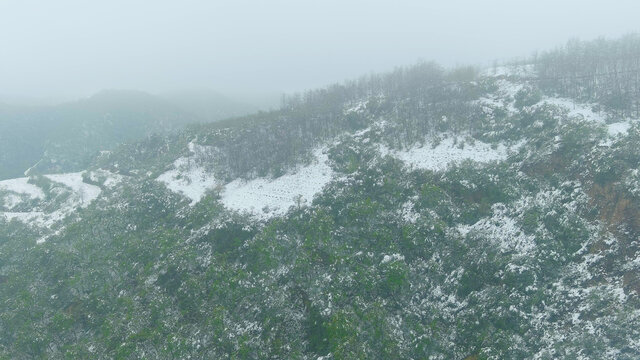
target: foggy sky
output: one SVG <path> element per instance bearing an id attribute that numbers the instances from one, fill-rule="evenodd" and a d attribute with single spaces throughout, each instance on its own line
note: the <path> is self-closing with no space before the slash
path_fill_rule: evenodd
<path id="1" fill-rule="evenodd" d="M 591 39 L 600 36 L 615 37 L 638 30 L 639 0 L 484 0 L 480 1 L 444 0 L 440 1 L 422 0 L 206 0 L 0 0 L 0 94 L 57 98 L 86 96 L 103 89 L 135 89 L 154 92 L 193 88 L 209 88 L 229 92 L 292 92 L 316 87 L 375 71 L 391 70 L 394 66 L 411 64 L 420 59 L 437 61 L 444 65 L 469 64 L 488 64 L 493 60 L 528 56 L 535 50 L 543 50 L 564 44 L 569 38 Z"/>

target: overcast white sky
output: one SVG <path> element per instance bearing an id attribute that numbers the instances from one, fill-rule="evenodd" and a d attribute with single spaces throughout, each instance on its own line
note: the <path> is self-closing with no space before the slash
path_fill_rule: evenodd
<path id="1" fill-rule="evenodd" d="M 525 56 L 537 49 L 547 49 L 563 44 L 570 38 L 592 39 L 599 36 L 614 37 L 639 30 L 640 0 L 387 0 L 54 0 L 0 0 L 0 93 L 41 97 L 68 97 L 85 96 L 105 88 L 123 88 L 158 92 L 189 88 L 207 88 L 236 92 L 294 91 L 308 89 L 375 71 L 384 71 L 422 59 L 435 60 L 445 65 L 468 64 L 489 64 L 492 60 Z"/>

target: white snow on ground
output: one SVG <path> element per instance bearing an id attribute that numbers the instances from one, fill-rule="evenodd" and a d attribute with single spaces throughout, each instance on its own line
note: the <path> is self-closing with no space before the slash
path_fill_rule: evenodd
<path id="1" fill-rule="evenodd" d="M 42 212 L 35 211 L 31 212 L 8 212 L 0 213 L 9 221 L 14 220 L 14 219 L 22 222 L 27 224 L 36 222 L 38 224 L 42 223 L 42 218 L 46 215 Z"/>
<path id="2" fill-rule="evenodd" d="M 511 114 L 515 114 L 520 111 L 514 107 L 514 97 L 520 90 L 524 88 L 526 82 L 517 81 L 513 81 L 506 78 L 497 79 L 498 90 L 492 94 L 477 100 L 480 104 L 487 107 L 486 113 L 490 113 L 492 108 L 504 108 Z M 606 119 L 606 113 L 593 111 L 595 104 L 579 103 L 571 99 L 567 98 L 544 97 L 541 101 L 533 106 L 553 105 L 567 110 L 570 117 L 581 117 L 587 121 L 605 123 Z M 514 66 L 498 67 L 494 75 L 490 69 L 485 70 L 485 76 L 493 76 L 497 77 L 502 76 L 524 76 L 535 77 L 535 72 L 532 66 Z"/>
<path id="3" fill-rule="evenodd" d="M 411 148 L 404 151 L 390 150 L 383 145 L 380 148 L 382 155 L 388 154 L 401 160 L 413 167 L 421 169 L 426 169 L 434 171 L 442 171 L 453 164 L 458 164 L 465 160 L 470 160 L 481 163 L 504 160 L 507 158 L 510 148 L 502 144 L 498 145 L 495 149 L 489 144 L 476 140 L 473 145 L 466 141 L 463 147 L 455 143 L 453 137 L 447 137 L 434 147 L 431 143 L 427 142 L 424 146 Z"/>
<path id="4" fill-rule="evenodd" d="M 192 200 L 190 205 L 194 205 L 202 199 L 207 191 L 216 186 L 216 180 L 214 176 L 205 171 L 203 167 L 197 165 L 185 157 L 177 159 L 174 163 L 174 169 L 168 171 L 160 175 L 157 180 L 164 183 L 172 191 L 181 194 Z"/>
<path id="5" fill-rule="evenodd" d="M 4 208 L 10 210 L 12 209 L 22 202 L 22 198 L 19 196 L 13 194 L 9 194 L 5 196 L 4 197 L 0 203 L 2 203 Z"/>
<path id="6" fill-rule="evenodd" d="M 41 211 L 29 211 L 27 212 L 0 212 L 0 216 L 4 218 L 7 222 L 8 221 L 16 220 L 28 225 L 38 227 L 46 228 L 50 227 L 64 217 L 58 211 L 48 214 Z"/>
<path id="7" fill-rule="evenodd" d="M 301 202 L 311 202 L 315 195 L 332 179 L 333 172 L 327 162 L 326 148 L 319 148 L 314 151 L 316 162 L 274 179 L 270 178 L 259 178 L 248 181 L 237 179 L 226 185 L 221 195 L 221 200 L 225 207 L 242 212 L 248 212 L 260 219 L 267 219 L 273 216 L 279 216 L 285 214 L 287 210 L 298 202 L 298 196 Z"/>
<path id="8" fill-rule="evenodd" d="M 384 94 L 380 94 L 376 95 L 372 95 L 369 97 L 352 101 L 346 104 L 343 110 L 343 114 L 346 115 L 355 113 L 360 114 L 365 113 L 371 101 L 378 102 L 384 100 L 385 96 Z"/>
<path id="9" fill-rule="evenodd" d="M 640 196 L 640 173 L 638 169 L 628 170 L 624 176 L 622 181 L 629 191 L 635 196 Z"/>
<path id="10" fill-rule="evenodd" d="M 44 192 L 40 188 L 35 185 L 28 183 L 29 177 L 22 177 L 24 178 L 19 178 L 0 181 L 0 190 L 10 191 L 19 194 L 24 194 L 28 196 L 33 199 L 39 198 L 40 199 L 44 198 Z"/>
<path id="11" fill-rule="evenodd" d="M 540 104 L 545 104 L 554 105 L 567 110 L 570 117 L 582 117 L 585 121 L 600 122 L 604 123 L 606 119 L 603 113 L 595 112 L 593 110 L 593 104 L 578 103 L 571 99 L 563 98 L 553 98 L 549 97 L 543 99 Z"/>
<path id="12" fill-rule="evenodd" d="M 514 97 L 520 90 L 524 88 L 524 84 L 503 79 L 499 79 L 496 83 L 499 89 L 494 93 L 479 99 L 478 102 L 482 105 L 487 107 L 486 112 L 490 113 L 492 108 L 504 108 L 512 115 L 520 112 L 514 105 Z M 565 98 L 546 97 L 533 106 L 552 105 L 567 110 L 569 117 L 580 117 L 587 121 L 594 122 L 605 123 L 606 119 L 606 114 L 602 112 L 597 112 L 593 110 L 595 104 L 579 103 L 571 99 Z"/>
<path id="13" fill-rule="evenodd" d="M 354 102 L 346 106 L 343 112 L 345 115 L 353 113 L 363 113 L 366 111 L 367 103 L 368 105 L 368 100 L 360 100 L 355 102 Z"/>
<path id="14" fill-rule="evenodd" d="M 310 202 L 313 198 L 332 178 L 333 173 L 327 162 L 328 158 L 324 147 L 314 150 L 315 162 L 307 166 L 299 168 L 276 179 L 268 178 L 259 178 L 248 181 L 237 179 L 227 184 L 222 188 L 221 201 L 226 208 L 242 212 L 247 212 L 259 219 L 267 219 L 274 216 L 283 215 L 290 207 L 298 202 Z M 160 175 L 157 180 L 163 183 L 169 190 L 183 195 L 191 200 L 190 205 L 195 205 L 205 196 L 206 192 L 222 184 L 198 162 L 199 154 L 210 152 L 210 150 L 191 142 L 188 147 L 194 156 L 178 158 L 173 164 L 173 168 Z"/>
<path id="15" fill-rule="evenodd" d="M 98 183 L 102 182 L 102 185 L 107 188 L 112 188 L 119 184 L 124 178 L 122 175 L 113 173 L 107 170 L 102 169 L 99 169 L 88 172 L 88 176 L 91 181 Z"/>
<path id="16" fill-rule="evenodd" d="M 533 65 L 512 65 L 485 69 L 481 75 L 491 77 L 497 77 L 496 83 L 498 86 L 498 90 L 488 96 L 478 99 L 477 102 L 485 108 L 485 113 L 491 114 L 494 108 L 505 108 L 509 113 L 514 114 L 520 111 L 514 107 L 514 97 L 525 85 L 527 79 L 514 79 L 509 77 L 531 78 L 535 78 L 537 75 Z M 535 107 L 545 105 L 553 105 L 568 111 L 568 116 L 581 118 L 587 121 L 606 125 L 608 131 L 609 136 L 614 137 L 620 135 L 626 135 L 632 124 L 633 120 L 629 119 L 610 124 L 606 124 L 607 118 L 611 115 L 604 111 L 593 111 L 597 104 L 589 103 L 581 103 L 569 98 L 544 97 Z M 610 140 L 603 141 L 603 145 L 611 145 Z"/>
<path id="17" fill-rule="evenodd" d="M 607 127 L 608 132 L 610 136 L 625 135 L 627 134 L 631 126 L 631 122 L 629 121 L 622 121 L 624 122 L 620 122 L 609 124 Z"/>
<path id="18" fill-rule="evenodd" d="M 75 173 L 57 174 L 44 176 L 54 182 L 59 183 L 71 189 L 73 193 L 73 195 L 70 200 L 65 203 L 72 205 L 74 208 L 78 206 L 83 208 L 87 206 L 100 195 L 101 189 L 97 186 L 85 183 L 82 178 L 82 172 Z"/>
<path id="19" fill-rule="evenodd" d="M 499 89 L 496 93 L 501 100 L 511 99 L 524 87 L 524 83 L 518 83 L 510 81 L 503 79 L 499 79 L 497 83 Z"/>
<path id="20" fill-rule="evenodd" d="M 514 107 L 514 96 L 525 86 L 521 83 L 517 83 L 504 79 L 500 79 L 495 82 L 498 86 L 497 91 L 484 97 L 479 98 L 477 101 L 484 109 L 485 113 L 492 113 L 494 108 L 504 108 L 511 114 L 516 114 L 519 110 Z"/>
<path id="21" fill-rule="evenodd" d="M 396 261 L 404 261 L 405 257 L 403 255 L 399 254 L 395 254 L 387 255 L 385 254 L 383 257 L 382 261 L 381 259 L 381 264 L 383 264 Z"/>
<path id="22" fill-rule="evenodd" d="M 203 198 L 207 191 L 215 187 L 217 182 L 213 174 L 208 173 L 198 162 L 196 158 L 199 153 L 206 151 L 204 146 L 199 146 L 190 141 L 189 150 L 197 156 L 191 157 L 182 157 L 174 161 L 173 166 L 174 168 L 160 175 L 157 180 L 164 183 L 171 191 L 184 195 L 191 200 L 190 206 L 193 206 Z"/>
<path id="23" fill-rule="evenodd" d="M 532 196 L 524 196 L 508 207 L 504 204 L 498 202 L 492 206 L 492 215 L 481 219 L 472 225 L 458 225 L 457 229 L 463 237 L 474 234 L 483 236 L 494 242 L 502 252 L 513 252 L 518 255 L 531 255 L 536 247 L 535 235 L 526 235 L 517 221 L 522 218 L 524 211 L 528 209 L 539 209 L 543 213 L 549 213 L 555 205 L 560 205 L 570 213 L 577 213 L 579 207 L 588 203 L 588 196 L 582 191 L 582 185 L 578 182 L 563 182 L 560 188 L 555 188 L 539 192 Z M 593 228 L 593 234 L 598 233 Z"/>
<path id="24" fill-rule="evenodd" d="M 514 218 L 510 217 L 506 208 L 503 204 L 496 204 L 492 206 L 493 214 L 491 217 L 484 218 L 472 225 L 459 225 L 457 228 L 463 237 L 470 233 L 480 234 L 491 240 L 504 252 L 514 252 L 520 255 L 524 255 L 529 253 L 535 249 L 535 240 L 534 236 L 524 234 L 524 233 Z"/>
<path id="25" fill-rule="evenodd" d="M 0 212 L 0 216 L 3 216 L 7 221 L 16 220 L 29 225 L 44 228 L 50 228 L 55 224 L 62 220 L 79 208 L 86 207 L 101 194 L 101 189 L 97 186 L 82 182 L 82 172 L 74 173 L 47 175 L 44 176 L 54 183 L 53 192 L 60 192 L 69 191 L 70 195 L 65 201 L 61 203 L 55 211 L 48 213 L 42 211 L 36 207 L 32 211 L 18 212 Z M 26 184 L 30 186 L 25 187 L 34 198 L 39 198 L 44 199 L 44 194 L 41 189 L 30 184 Z M 20 179 L 12 179 L 18 182 L 12 182 L 24 185 L 24 180 Z M 41 239 L 37 242 L 45 241 Z M 57 190 L 56 187 L 61 188 Z"/>
<path id="26" fill-rule="evenodd" d="M 414 202 L 415 198 L 411 200 L 404 203 L 403 204 L 400 210 L 400 214 L 404 221 L 408 222 L 409 223 L 415 223 L 419 219 L 420 215 L 414 211 Z"/>

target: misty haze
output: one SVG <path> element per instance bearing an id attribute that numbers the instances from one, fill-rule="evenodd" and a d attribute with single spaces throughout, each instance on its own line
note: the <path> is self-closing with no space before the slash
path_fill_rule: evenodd
<path id="1" fill-rule="evenodd" d="M 482 1 L 309 1 L 305 0 L 169 1 L 0 0 L 0 359 L 640 359 L 640 39 L 637 1 Z"/>

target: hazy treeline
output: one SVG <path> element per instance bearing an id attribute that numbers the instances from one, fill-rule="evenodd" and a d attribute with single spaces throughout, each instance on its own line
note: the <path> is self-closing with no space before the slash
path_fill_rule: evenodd
<path id="1" fill-rule="evenodd" d="M 632 116 L 636 117 L 640 115 L 640 36 L 636 34 L 613 40 L 600 39 L 591 41 L 583 41 L 575 40 L 568 42 L 565 46 L 552 51 L 543 53 L 535 59 L 536 68 L 540 79 L 540 86 L 545 90 L 584 101 L 597 102 L 621 116 Z"/>

